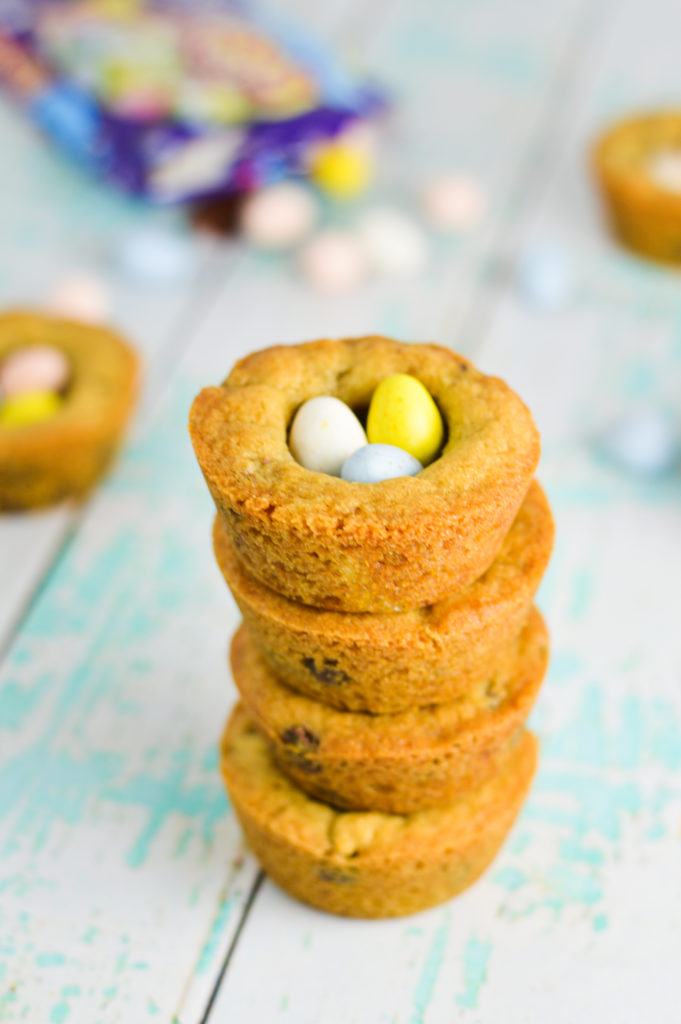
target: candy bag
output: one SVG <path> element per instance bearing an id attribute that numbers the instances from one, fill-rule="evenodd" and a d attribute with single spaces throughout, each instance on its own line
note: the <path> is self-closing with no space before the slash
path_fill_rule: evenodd
<path id="1" fill-rule="evenodd" d="M 348 76 L 330 52 L 300 28 L 272 12 L 234 0 L 4 0 L 0 5 L 0 81 L 21 101 L 29 115 L 54 143 L 98 177 L 128 192 L 164 205 L 250 189 L 304 172 L 310 150 L 356 122 L 380 112 L 387 102 L 379 89 Z"/>

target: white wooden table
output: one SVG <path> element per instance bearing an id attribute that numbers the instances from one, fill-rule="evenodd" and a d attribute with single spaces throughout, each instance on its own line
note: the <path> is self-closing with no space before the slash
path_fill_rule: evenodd
<path id="1" fill-rule="evenodd" d="M 383 189 L 399 197 L 432 169 L 454 167 L 479 175 L 493 200 L 485 225 L 461 241 L 439 245 L 427 276 L 410 285 L 373 284 L 347 299 L 316 296 L 284 266 L 233 246 L 211 256 L 196 281 L 183 288 L 149 290 L 116 280 L 114 318 L 146 354 L 146 391 L 136 428 L 116 470 L 85 508 L 0 521 L 0 1021 L 66 1024 L 171 1024 L 388 1024 L 585 1022 L 677 1024 L 681 909 L 681 655 L 678 584 L 681 567 L 681 476 L 651 482 L 622 475 L 596 458 L 591 439 L 611 416 L 645 404 L 681 408 L 681 288 L 677 274 L 644 265 L 617 250 L 604 234 L 586 171 L 585 149 L 596 131 L 619 113 L 680 100 L 681 7 L 670 0 L 374 0 L 342 0 L 326 5 L 299 0 L 293 6 L 394 88 L 400 113 L 384 149 Z M 443 908 L 392 923 L 337 920 L 297 904 L 262 877 L 243 843 L 217 774 L 216 742 L 234 693 L 226 668 L 227 639 L 238 617 L 212 560 L 208 533 L 213 512 L 184 429 L 189 401 L 200 385 L 220 380 L 236 357 L 265 344 L 373 331 L 450 344 L 514 385 L 533 409 L 545 440 L 540 475 L 555 506 L 558 534 L 555 558 L 539 597 L 554 636 L 552 666 L 533 719 L 542 740 L 542 764 L 529 801 L 498 861 L 473 889 Z M 45 148 L 9 107 L 0 107 L 4 158 L 0 166 L 0 301 L 36 301 L 66 268 L 97 264 L 104 246 L 135 223 L 176 220 L 135 207 L 90 185 Z M 560 244 L 575 262 L 577 285 L 572 301 L 559 312 L 540 314 L 524 304 L 508 271 L 516 254 L 542 238 Z"/>

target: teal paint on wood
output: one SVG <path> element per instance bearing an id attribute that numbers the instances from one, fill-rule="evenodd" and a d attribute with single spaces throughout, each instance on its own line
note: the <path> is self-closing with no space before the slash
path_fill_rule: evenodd
<path id="1" fill-rule="evenodd" d="M 589 906 L 601 900 L 603 895 L 601 886 L 595 877 L 586 870 L 570 863 L 554 864 L 546 870 L 545 881 L 548 888 L 548 895 L 545 902 L 559 910 L 569 903 L 581 903 Z"/>
<path id="2" fill-rule="evenodd" d="M 205 974 L 211 969 L 215 955 L 235 904 L 234 896 L 229 896 L 221 900 L 217 914 L 213 922 L 208 936 L 202 948 L 196 968 L 196 974 L 200 976 Z"/>
<path id="3" fill-rule="evenodd" d="M 547 761 L 569 762 L 595 768 L 613 768 L 621 770 L 634 770 L 644 765 L 656 765 L 675 772 L 681 765 L 681 709 L 671 701 L 657 697 L 647 698 L 641 694 L 614 699 L 606 694 L 601 684 L 591 684 L 582 688 L 576 710 L 554 731 L 548 732 L 544 739 L 543 749 Z M 610 710 L 609 721 L 606 726 L 605 711 L 606 705 Z"/>
<path id="4" fill-rule="evenodd" d="M 42 672 L 33 683 L 29 684 L 9 678 L 0 690 L 0 730 L 18 732 L 24 725 L 27 718 L 36 708 L 48 690 L 50 683 L 50 676 Z"/>
<path id="5" fill-rule="evenodd" d="M 448 941 L 450 916 L 447 908 L 444 915 L 444 922 L 436 929 L 425 959 L 414 995 L 410 1024 L 423 1024 L 444 959 Z"/>
<path id="6" fill-rule="evenodd" d="M 559 848 L 561 857 L 566 861 L 575 862 L 582 862 L 594 866 L 598 866 L 602 864 L 605 858 L 604 852 L 598 848 L 586 846 L 572 839 L 566 839 L 561 841 Z"/>
<path id="7" fill-rule="evenodd" d="M 522 871 L 510 865 L 506 865 L 498 870 L 494 876 L 494 881 L 499 885 L 511 892 L 512 892 L 524 885 L 528 880 L 527 875 Z"/>
<path id="8" fill-rule="evenodd" d="M 657 698 L 650 703 L 650 728 L 648 736 L 649 757 L 663 767 L 673 772 L 677 772 L 681 767 L 681 712 L 677 705 L 668 700 Z"/>
<path id="9" fill-rule="evenodd" d="M 487 978 L 488 965 L 492 950 L 491 943 L 473 936 L 467 942 L 464 950 L 463 961 L 464 991 L 456 996 L 456 1002 L 461 1007 L 473 1009 L 477 1007 L 481 990 Z"/>
<path id="10" fill-rule="evenodd" d="M 61 953 L 53 952 L 37 954 L 36 959 L 36 965 L 40 967 L 62 966 L 65 961 L 65 956 Z"/>
<path id="11" fill-rule="evenodd" d="M 128 864 L 132 867 L 139 867 L 149 855 L 150 845 L 170 815 L 179 814 L 196 821 L 199 835 L 206 845 L 210 845 L 214 838 L 213 830 L 215 823 L 223 817 L 229 807 L 219 778 L 207 783 L 186 786 L 186 777 L 194 759 L 189 750 L 174 752 L 170 769 L 165 777 L 157 778 L 150 775 L 138 775 L 118 788 L 106 788 L 102 794 L 104 799 L 121 803 L 127 806 L 140 806 L 148 812 L 148 820 L 127 856 Z"/>
<path id="12" fill-rule="evenodd" d="M 580 679 L 585 667 L 583 657 L 573 651 L 554 650 L 551 655 L 548 678 L 551 684 L 564 684 L 573 685 Z"/>
<path id="13" fill-rule="evenodd" d="M 621 839 L 623 823 L 641 809 L 642 799 L 640 790 L 636 783 L 611 780 L 601 776 L 562 772 L 548 768 L 540 771 L 524 815 L 527 820 L 563 825 L 572 828 L 574 836 L 581 839 L 592 834 L 615 845 Z M 545 796 L 560 796 L 564 798 L 560 804 L 543 800 Z"/>
<path id="14" fill-rule="evenodd" d="M 0 852 L 0 860 L 24 846 L 36 852 L 43 846 L 54 823 L 61 820 L 76 825 L 80 820 L 89 800 L 100 791 L 102 784 L 112 778 L 121 768 L 121 759 L 113 755 L 95 753 L 88 759 L 78 760 L 63 752 L 52 752 L 39 742 L 0 768 L 0 819 L 12 815 L 12 821 Z"/>
<path id="15" fill-rule="evenodd" d="M 572 618 L 576 620 L 582 619 L 587 613 L 592 599 L 594 584 L 593 572 L 589 568 L 585 568 L 574 574 L 573 581 L 572 608 L 571 607 Z"/>

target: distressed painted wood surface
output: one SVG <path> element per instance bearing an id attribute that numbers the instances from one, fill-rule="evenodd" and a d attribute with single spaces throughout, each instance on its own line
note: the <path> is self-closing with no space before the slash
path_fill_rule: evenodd
<path id="1" fill-rule="evenodd" d="M 597 128 L 622 110 L 671 100 L 679 85 L 677 52 L 681 15 L 667 3 L 483 2 L 392 3 L 327 5 L 321 26 L 351 43 L 403 99 L 383 186 L 400 196 L 419 175 L 438 164 L 468 167 L 485 180 L 494 202 L 484 230 L 460 243 L 442 246 L 431 273 L 406 289 L 374 284 L 348 300 L 320 299 L 280 266 L 247 253 L 210 260 L 199 288 L 173 297 L 121 294 L 119 321 L 149 353 L 150 381 L 143 413 L 119 467 L 84 511 L 0 524 L 0 633 L 7 647 L 0 674 L 0 1019 L 99 1024 L 177 1019 L 182 1024 L 292 1021 L 298 1024 L 584 1021 L 677 1022 L 674 971 L 681 900 L 681 660 L 675 566 L 681 564 L 681 484 L 678 477 L 649 484 L 622 476 L 595 458 L 591 438 L 611 414 L 650 401 L 680 407 L 681 295 L 677 275 L 642 266 L 605 242 L 583 168 L 585 147 Z M 234 358 L 264 343 L 380 329 L 410 339 L 438 337 L 516 385 L 535 412 L 545 440 L 542 473 L 556 511 L 559 542 L 541 597 L 555 639 L 552 667 L 534 718 L 543 743 L 542 765 L 529 802 L 501 857 L 481 882 L 449 906 L 399 922 L 340 921 L 296 904 L 260 876 L 242 841 L 217 777 L 215 743 L 234 692 L 225 669 L 227 638 L 238 618 L 209 555 L 211 509 L 183 425 L 195 389 L 220 378 Z M 1 113 L 45 204 L 54 176 L 60 177 L 63 213 L 45 208 L 56 251 L 73 221 L 85 235 L 97 218 L 123 231 L 127 211 L 95 190 L 83 199 L 80 182 L 39 151 L 14 118 Z M 507 268 L 515 251 L 547 236 L 574 254 L 578 286 L 574 301 L 560 313 L 539 315 L 520 302 Z M 45 275 L 53 273 L 40 217 L 16 211 L 15 225 L 32 224 Z M 29 254 L 2 291 L 9 301 L 34 282 Z M 25 584 L 10 587 L 22 549 L 32 554 Z"/>

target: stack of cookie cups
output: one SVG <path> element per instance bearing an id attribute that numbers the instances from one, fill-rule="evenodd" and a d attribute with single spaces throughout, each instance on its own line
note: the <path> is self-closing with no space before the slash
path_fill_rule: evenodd
<path id="1" fill-rule="evenodd" d="M 496 855 L 522 804 L 534 773 L 537 741 L 524 726 L 547 668 L 548 642 L 545 624 L 532 602 L 550 557 L 554 528 L 547 500 L 533 477 L 539 455 L 538 433 L 524 404 L 502 381 L 482 375 L 464 358 L 434 345 L 406 345 L 379 336 L 268 349 L 241 360 L 222 387 L 205 388 L 194 401 L 189 424 L 196 455 L 218 509 L 213 536 L 216 560 L 244 617 L 231 646 L 232 672 L 241 697 L 227 725 L 222 744 L 222 770 L 229 794 L 252 849 L 271 878 L 298 898 L 330 912 L 358 917 L 397 917 L 441 903 L 473 882 Z M 447 430 L 440 456 L 418 475 L 363 485 L 303 469 L 288 451 L 287 432 L 297 407 L 315 395 L 335 395 L 362 416 L 378 383 L 395 372 L 417 376 L 436 400 Z"/>

